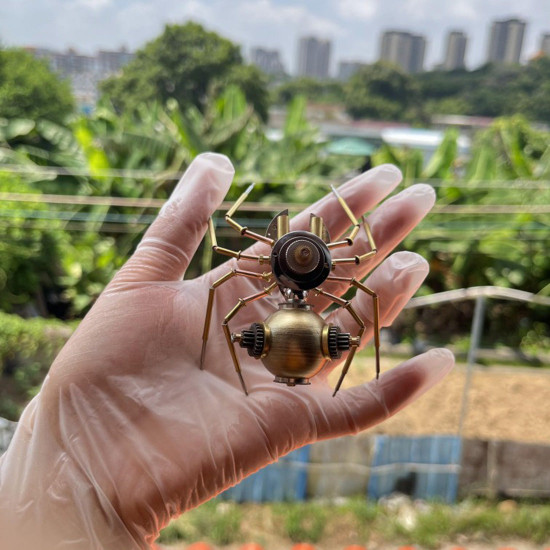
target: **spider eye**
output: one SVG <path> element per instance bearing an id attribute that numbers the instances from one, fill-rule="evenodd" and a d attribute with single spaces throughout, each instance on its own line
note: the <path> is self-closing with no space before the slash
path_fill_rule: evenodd
<path id="1" fill-rule="evenodd" d="M 313 243 L 303 240 L 297 240 L 289 245 L 286 251 L 285 258 L 288 268 L 294 273 L 298 275 L 310 273 L 318 266 L 321 259 L 319 251 L 314 245 Z"/>

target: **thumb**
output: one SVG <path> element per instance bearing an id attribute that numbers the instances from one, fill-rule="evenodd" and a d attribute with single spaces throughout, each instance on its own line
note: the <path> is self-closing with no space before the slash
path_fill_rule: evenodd
<path id="1" fill-rule="evenodd" d="M 434 349 L 410 359 L 397 367 L 385 373 L 379 379 L 339 392 L 334 398 L 327 397 L 334 402 L 333 406 L 336 410 L 331 414 L 327 415 L 325 410 L 324 418 L 329 419 L 324 425 L 318 428 L 319 439 L 323 439 L 356 433 L 371 427 L 385 420 L 416 400 L 445 377 L 454 366 L 454 355 L 447 349 Z M 330 401 L 324 405 L 330 406 Z"/>

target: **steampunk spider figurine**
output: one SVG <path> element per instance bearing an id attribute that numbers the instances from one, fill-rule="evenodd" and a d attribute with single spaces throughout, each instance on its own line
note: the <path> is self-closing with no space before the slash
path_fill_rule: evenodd
<path id="1" fill-rule="evenodd" d="M 363 216 L 360 223 L 333 185 L 332 190 L 353 226 L 346 238 L 332 242 L 322 219 L 311 213 L 309 231 L 290 231 L 288 210 L 279 213 L 270 223 L 264 236 L 251 231 L 234 220 L 233 216 L 253 188 L 252 183 L 225 215 L 225 221 L 241 235 L 269 244 L 272 248 L 269 256 L 253 255 L 218 247 L 213 220 L 209 219 L 209 232 L 213 250 L 224 255 L 261 264 L 270 263 L 271 271 L 262 273 L 233 269 L 212 284 L 209 291 L 200 364 L 202 369 L 211 320 L 215 290 L 234 276 L 262 279 L 270 284 L 260 292 L 238 300 L 237 304 L 224 318 L 222 326 L 233 362 L 244 392 L 248 395 L 235 348 L 235 343 L 248 350 L 249 355 L 262 361 L 267 370 L 275 376 L 274 381 L 292 386 L 306 383 L 324 367 L 327 362 L 341 357 L 343 350 L 349 352 L 333 394 L 337 394 L 367 327 L 350 302 L 323 290 L 320 285 L 325 281 L 346 282 L 371 296 L 373 301 L 374 339 L 376 358 L 376 377 L 380 372 L 379 306 L 377 294 L 353 278 L 329 275 L 338 266 L 344 264 L 358 264 L 376 254 L 377 250 L 370 227 Z M 278 310 L 261 322 L 255 322 L 249 328 L 237 333 L 230 332 L 229 323 L 243 307 L 252 302 L 269 296 L 278 287 L 284 299 Z M 312 305 L 306 301 L 311 290 L 317 295 L 322 295 L 348 311 L 359 327 L 357 334 L 353 336 L 335 325 L 325 323 L 324 319 L 312 310 Z M 345 258 L 331 258 L 331 249 L 352 245 L 361 227 L 364 227 L 370 248 L 365 254 Z"/>

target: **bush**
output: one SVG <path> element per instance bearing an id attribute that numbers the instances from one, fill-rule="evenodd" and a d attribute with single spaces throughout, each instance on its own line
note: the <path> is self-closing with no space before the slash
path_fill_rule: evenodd
<path id="1" fill-rule="evenodd" d="M 11 420 L 18 420 L 23 407 L 37 393 L 48 370 L 55 357 L 69 337 L 75 325 L 62 322 L 38 318 L 24 319 L 16 315 L 0 312 L 0 415 Z"/>

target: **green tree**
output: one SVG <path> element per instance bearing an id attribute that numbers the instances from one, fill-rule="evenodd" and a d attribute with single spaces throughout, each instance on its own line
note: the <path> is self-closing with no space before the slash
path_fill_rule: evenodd
<path id="1" fill-rule="evenodd" d="M 69 84 L 56 76 L 50 69 L 45 61 L 36 59 L 30 54 L 20 49 L 0 49 L 0 118 L 25 118 L 34 120 L 41 119 L 62 123 L 74 111 L 74 103 Z"/>
<path id="2" fill-rule="evenodd" d="M 418 88 L 413 78 L 393 66 L 383 63 L 376 63 L 359 69 L 350 79 L 345 89 L 345 105 L 348 112 L 353 118 L 368 118 L 384 120 L 413 120 L 419 118 L 419 93 Z"/>
<path id="3" fill-rule="evenodd" d="M 136 53 L 135 57 L 123 70 L 121 75 L 107 80 L 101 86 L 104 96 L 111 100 L 117 110 L 134 110 L 140 103 L 156 101 L 163 103 L 172 98 L 177 100 L 182 106 L 193 104 L 203 111 L 210 89 L 224 86 L 230 83 L 238 83 L 247 95 L 247 99 L 264 119 L 267 114 L 266 104 L 267 93 L 265 81 L 255 69 L 244 69 L 242 57 L 238 46 L 215 33 L 205 30 L 200 24 L 189 22 L 184 25 L 167 25 L 161 35 L 148 43 Z"/>
<path id="4" fill-rule="evenodd" d="M 281 83 L 273 92 L 273 99 L 276 104 L 285 104 L 289 103 L 298 96 L 306 97 L 309 101 L 313 101 L 321 103 L 342 103 L 344 99 L 344 89 L 342 83 L 334 80 L 322 81 L 307 77 L 300 77 Z"/>

